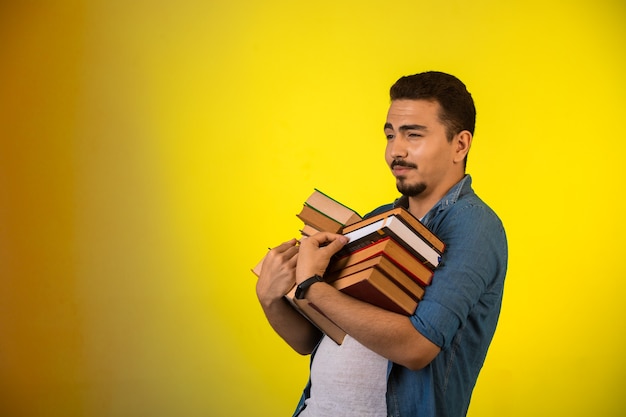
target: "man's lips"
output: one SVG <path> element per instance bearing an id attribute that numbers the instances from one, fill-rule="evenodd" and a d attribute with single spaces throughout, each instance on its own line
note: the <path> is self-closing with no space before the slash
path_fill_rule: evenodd
<path id="1" fill-rule="evenodd" d="M 411 168 L 401 166 L 397 166 L 392 169 L 392 171 L 395 173 L 404 173 L 410 170 Z"/>

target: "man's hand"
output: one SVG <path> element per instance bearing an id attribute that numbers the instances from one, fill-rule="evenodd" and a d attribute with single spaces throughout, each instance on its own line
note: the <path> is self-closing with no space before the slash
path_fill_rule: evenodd
<path id="1" fill-rule="evenodd" d="M 294 350 L 301 354 L 310 354 L 319 341 L 322 334 L 314 325 L 288 303 L 284 297 L 295 285 L 296 266 L 299 256 L 299 243 L 295 238 L 269 250 L 264 259 L 256 288 L 258 298 L 265 314 L 272 327 Z"/>
<path id="2" fill-rule="evenodd" d="M 290 291 L 295 284 L 295 271 L 299 248 L 298 241 L 294 238 L 270 250 L 264 259 L 262 267 L 256 287 L 257 295 L 261 303 L 268 303 L 281 298 Z"/>
<path id="3" fill-rule="evenodd" d="M 348 239 L 344 235 L 325 232 L 319 232 L 301 241 L 297 262 L 296 271 L 296 283 L 300 283 L 316 274 L 323 276 L 332 256 L 342 248 L 347 243 Z"/>

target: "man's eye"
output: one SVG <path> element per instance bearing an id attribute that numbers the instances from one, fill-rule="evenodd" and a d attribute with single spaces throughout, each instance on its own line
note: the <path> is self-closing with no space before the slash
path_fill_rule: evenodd
<path id="1" fill-rule="evenodd" d="M 387 134 L 386 137 L 387 140 L 390 140 L 394 138 L 394 135 L 392 134 Z"/>

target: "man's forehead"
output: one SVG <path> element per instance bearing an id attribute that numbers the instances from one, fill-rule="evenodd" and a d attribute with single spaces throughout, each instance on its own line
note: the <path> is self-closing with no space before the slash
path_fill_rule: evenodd
<path id="1" fill-rule="evenodd" d="M 440 106 L 438 102 L 429 100 L 411 100 L 403 99 L 392 101 L 388 111 L 385 127 L 398 128 L 402 125 L 425 125 L 429 122 L 439 122 L 439 116 Z"/>

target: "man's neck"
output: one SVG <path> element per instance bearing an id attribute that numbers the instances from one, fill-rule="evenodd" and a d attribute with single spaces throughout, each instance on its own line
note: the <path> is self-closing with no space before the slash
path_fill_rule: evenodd
<path id="1" fill-rule="evenodd" d="M 439 200 L 434 201 L 426 200 L 419 200 L 418 197 L 409 197 L 409 206 L 408 211 L 414 216 L 419 219 L 422 219 L 428 212 Z"/>
<path id="2" fill-rule="evenodd" d="M 465 174 L 464 172 L 461 176 L 445 183 L 440 184 L 436 189 L 429 193 L 423 193 L 412 197 L 408 197 L 408 204 L 409 202 L 408 210 L 412 215 L 421 220 L 428 212 L 433 207 L 446 195 L 451 188 L 464 178 Z"/>

